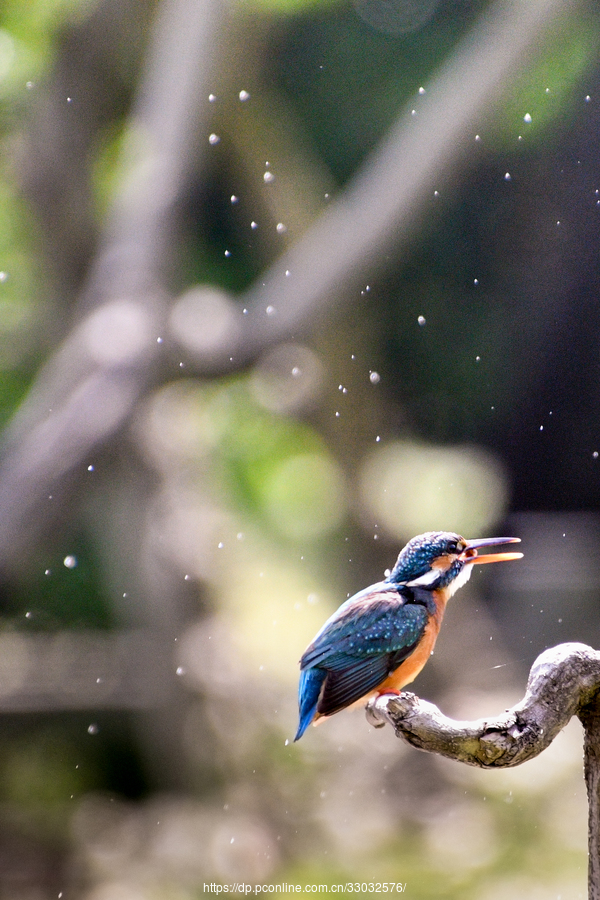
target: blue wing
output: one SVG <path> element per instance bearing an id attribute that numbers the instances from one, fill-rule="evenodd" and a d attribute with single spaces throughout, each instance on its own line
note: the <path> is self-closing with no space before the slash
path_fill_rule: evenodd
<path id="1" fill-rule="evenodd" d="M 428 620 L 428 610 L 423 604 L 407 602 L 407 597 L 388 584 L 383 583 L 369 588 L 346 601 L 326 623 L 306 650 L 301 660 L 301 676 L 299 692 L 300 724 L 296 740 L 301 736 L 317 712 L 322 715 L 330 715 L 350 705 L 373 690 L 410 655 L 422 636 Z"/>

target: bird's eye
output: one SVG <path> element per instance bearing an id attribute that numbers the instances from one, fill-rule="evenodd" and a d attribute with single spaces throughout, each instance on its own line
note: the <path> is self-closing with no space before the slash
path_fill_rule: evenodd
<path id="1" fill-rule="evenodd" d="M 450 541 L 447 546 L 447 548 L 448 552 L 453 553 L 457 552 L 458 550 L 458 542 L 456 541 Z"/>

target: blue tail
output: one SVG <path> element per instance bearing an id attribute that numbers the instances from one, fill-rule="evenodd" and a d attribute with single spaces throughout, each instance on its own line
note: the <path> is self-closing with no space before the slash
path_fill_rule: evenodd
<path id="1" fill-rule="evenodd" d="M 324 670 L 316 668 L 308 668 L 300 672 L 299 695 L 299 708 L 300 718 L 297 732 L 294 741 L 299 740 L 313 719 L 316 712 L 320 693 L 322 686 L 327 674 Z"/>

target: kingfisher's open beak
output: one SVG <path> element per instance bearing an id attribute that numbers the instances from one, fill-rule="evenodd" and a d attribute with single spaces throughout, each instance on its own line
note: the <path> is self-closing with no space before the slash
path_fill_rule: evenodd
<path id="1" fill-rule="evenodd" d="M 503 561 L 515 560 L 523 557 L 523 554 L 519 552 L 509 552 L 478 555 L 478 548 L 503 544 L 520 542 L 521 538 L 507 537 L 500 537 L 498 538 L 477 539 L 472 541 L 468 541 L 466 549 L 460 554 L 459 558 L 470 564 L 482 564 Z"/>

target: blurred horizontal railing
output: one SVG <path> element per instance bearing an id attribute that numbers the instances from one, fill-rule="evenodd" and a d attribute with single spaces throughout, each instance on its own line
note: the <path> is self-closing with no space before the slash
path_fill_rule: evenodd
<path id="1" fill-rule="evenodd" d="M 0 635 L 0 712 L 23 712 L 96 709 L 104 708 L 137 710 L 155 708 L 166 703 L 173 694 L 173 671 L 172 658 L 164 649 L 164 641 L 150 631 L 134 630 L 118 632 L 65 631 L 49 634 L 7 633 Z"/>

